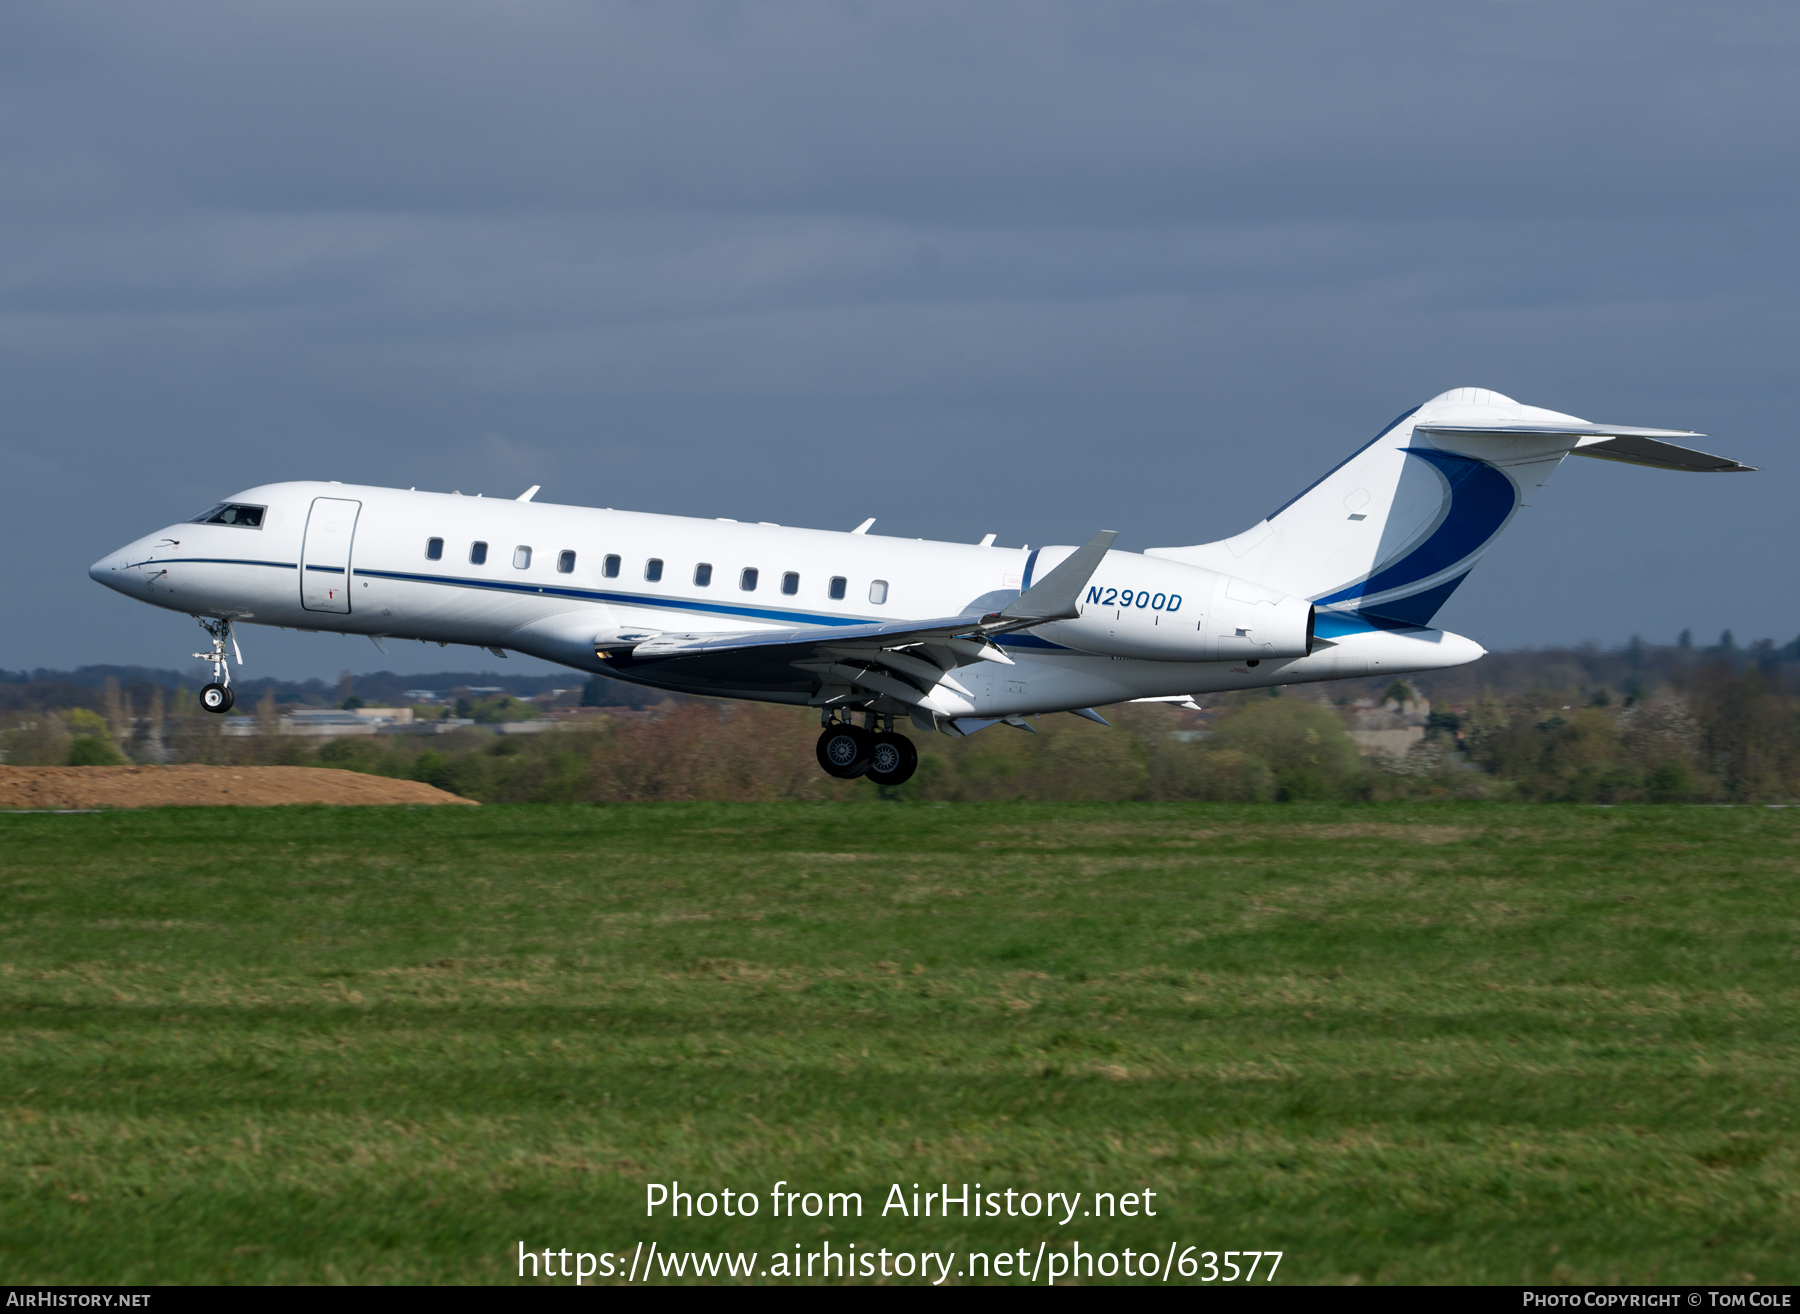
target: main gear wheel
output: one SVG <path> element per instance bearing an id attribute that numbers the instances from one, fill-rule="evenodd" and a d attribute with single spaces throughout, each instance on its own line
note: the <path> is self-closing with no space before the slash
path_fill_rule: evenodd
<path id="1" fill-rule="evenodd" d="M 868 771 L 875 749 L 877 737 L 866 730 L 848 724 L 837 724 L 826 727 L 817 743 L 816 751 L 819 764 L 828 774 L 841 779 L 854 779 Z"/>
<path id="2" fill-rule="evenodd" d="M 909 780 L 917 770 L 918 762 L 917 749 L 909 738 L 891 731 L 874 734 L 870 762 L 865 772 L 869 779 L 882 786 L 897 786 Z"/>

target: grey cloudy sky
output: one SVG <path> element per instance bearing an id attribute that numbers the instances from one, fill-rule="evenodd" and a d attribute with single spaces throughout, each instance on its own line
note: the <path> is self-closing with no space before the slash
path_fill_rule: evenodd
<path id="1" fill-rule="evenodd" d="M 1800 633 L 1791 555 L 1800 192 L 1800 13 L 1789 3 L 853 4 L 82 4 L 0 8 L 0 606 L 0 667 L 183 663 L 199 631 L 87 581 L 85 565 L 116 546 L 251 483 L 304 476 L 512 495 L 539 482 L 546 500 L 844 528 L 875 514 L 878 533 L 1067 543 L 1115 526 L 1127 548 L 1207 541 L 1246 528 L 1408 407 L 1451 386 L 1479 386 L 1600 421 L 1700 429 L 1763 474 L 1706 478 L 1571 461 L 1439 616 L 1491 648 L 1735 629 L 1740 638 Z M 250 674 L 442 668 L 453 653 L 249 629 Z"/>

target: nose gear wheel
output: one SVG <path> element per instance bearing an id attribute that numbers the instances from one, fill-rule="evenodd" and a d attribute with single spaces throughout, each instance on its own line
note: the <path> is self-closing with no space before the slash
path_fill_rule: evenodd
<path id="1" fill-rule="evenodd" d="M 226 653 L 227 644 L 240 666 L 242 662 L 241 652 L 232 633 L 232 620 L 195 617 L 211 640 L 211 650 L 193 654 L 196 659 L 211 663 L 213 670 L 213 680 L 204 686 L 200 693 L 200 704 L 205 711 L 217 714 L 228 712 L 234 705 L 235 697 L 230 687 L 229 663 Z"/>

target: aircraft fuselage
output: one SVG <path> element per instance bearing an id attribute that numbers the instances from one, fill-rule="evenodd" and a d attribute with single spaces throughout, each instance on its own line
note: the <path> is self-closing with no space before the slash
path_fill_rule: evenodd
<path id="1" fill-rule="evenodd" d="M 748 658 L 732 671 L 697 679 L 678 664 L 633 664 L 595 651 L 611 636 L 854 625 L 995 612 L 1072 551 L 961 544 L 334 483 L 288 482 L 245 489 L 220 506 L 253 508 L 256 524 L 182 522 L 148 535 L 94 564 L 89 574 L 112 589 L 160 607 L 218 620 L 517 651 L 578 669 L 682 692 L 817 706 L 822 682 L 814 672 Z M 972 717 L 990 718 L 1084 708 L 1127 700 L 1426 670 L 1472 662 L 1484 652 L 1474 641 L 1423 626 L 1375 626 L 1362 618 L 1319 612 L 1318 649 L 1297 658 L 1172 661 L 1079 650 L 1026 630 L 996 640 L 1011 662 L 975 661 L 954 673 Z M 1169 568 L 1139 554 L 1113 551 L 1094 578 L 1125 626 L 1184 626 L 1205 604 L 1167 588 L 1133 590 L 1134 561 L 1160 580 Z"/>

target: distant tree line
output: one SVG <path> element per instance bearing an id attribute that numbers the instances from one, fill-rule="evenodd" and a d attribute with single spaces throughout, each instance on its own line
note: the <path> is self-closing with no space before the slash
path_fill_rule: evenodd
<path id="1" fill-rule="evenodd" d="M 1253 800 L 1448 798 L 1592 802 L 1777 802 L 1800 798 L 1800 643 L 1736 645 L 1728 632 L 1716 644 L 1628 645 L 1495 653 L 1471 666 L 1400 684 L 1342 682 L 1220 697 L 1202 715 L 1149 704 L 1101 709 L 1112 729 L 1063 714 L 1034 719 L 1035 734 L 999 725 L 963 740 L 917 734 L 922 763 L 915 780 L 893 792 L 824 777 L 812 756 L 818 714 L 794 708 L 666 697 L 606 680 L 571 676 L 561 705 L 599 707 L 575 730 L 511 736 L 479 725 L 438 736 L 375 736 L 321 741 L 275 734 L 279 711 L 295 702 L 396 704 L 403 688 L 500 685 L 490 672 L 244 685 L 234 717 L 251 717 L 258 733 L 228 739 L 198 706 L 191 683 L 125 667 L 0 678 L 0 750 L 9 764 L 101 764 L 131 761 L 197 761 L 331 766 L 422 780 L 468 797 L 492 802 L 855 798 L 1094 800 L 1150 799 Z M 1432 702 L 1421 738 L 1400 755 L 1363 757 L 1346 729 L 1359 701 L 1400 703 L 1416 694 Z M 537 713 L 521 700 L 561 685 L 529 676 L 450 708 L 495 723 Z"/>
<path id="2" fill-rule="evenodd" d="M 249 706 L 272 694 L 279 705 L 338 706 L 346 696 L 356 696 L 366 705 L 405 705 L 407 689 L 450 690 L 469 687 L 496 687 L 516 697 L 536 697 L 557 686 L 580 689 L 588 677 L 574 671 L 517 675 L 489 670 L 480 672 L 454 671 L 407 675 L 386 671 L 356 675 L 344 671 L 334 680 L 285 681 L 265 677 L 247 678 L 240 672 L 234 673 L 234 689 L 241 704 Z M 166 701 L 181 687 L 196 692 L 212 678 L 208 667 L 199 666 L 187 672 L 143 667 L 96 665 L 73 670 L 0 671 L 0 711 L 87 707 L 98 711 L 98 701 L 110 682 L 137 708 L 147 708 L 153 690 L 161 687 Z"/>

